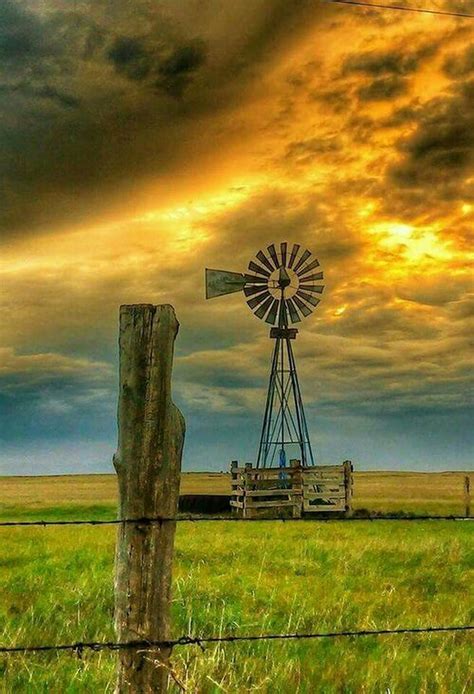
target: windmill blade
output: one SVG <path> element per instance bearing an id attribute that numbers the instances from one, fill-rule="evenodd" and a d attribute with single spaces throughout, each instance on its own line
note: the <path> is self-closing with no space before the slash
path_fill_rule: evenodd
<path id="1" fill-rule="evenodd" d="M 301 319 L 293 302 L 291 298 L 286 299 L 286 304 L 289 311 L 290 317 L 292 323 L 300 322 L 302 320 Z"/>
<path id="2" fill-rule="evenodd" d="M 320 299 L 319 299 L 308 293 L 300 290 L 298 290 L 297 295 L 298 296 L 306 301 L 316 307 L 320 302 Z"/>
<path id="3" fill-rule="evenodd" d="M 324 285 L 308 285 L 300 284 L 299 289 L 300 290 L 319 293 L 321 295 L 324 289 Z"/>
<path id="4" fill-rule="evenodd" d="M 274 270 L 273 266 L 263 252 L 263 251 L 260 250 L 256 255 L 257 259 L 271 272 Z"/>
<path id="5" fill-rule="evenodd" d="M 311 256 L 311 252 L 309 250 L 305 250 L 301 257 L 293 268 L 296 273 L 300 267 L 305 263 L 307 259 Z"/>
<path id="6" fill-rule="evenodd" d="M 286 267 L 287 257 L 287 242 L 283 242 L 280 244 L 281 254 L 281 262 L 283 267 Z"/>
<path id="7" fill-rule="evenodd" d="M 251 261 L 248 266 L 248 269 L 258 274 L 263 275 L 268 278 L 270 276 L 270 272 L 269 272 L 257 264 L 255 262 Z"/>
<path id="8" fill-rule="evenodd" d="M 260 294 L 247 301 L 247 303 L 252 310 L 255 308 L 265 300 L 267 300 L 269 296 L 270 298 L 270 294 L 267 290 Z"/>
<path id="9" fill-rule="evenodd" d="M 275 266 L 275 268 L 279 268 L 280 267 L 280 263 L 275 249 L 275 245 L 271 243 L 271 245 L 267 247 L 267 249 L 270 255 Z"/>
<path id="10" fill-rule="evenodd" d="M 244 292 L 245 296 L 251 296 L 255 294 L 260 293 L 266 290 L 267 289 L 266 285 L 257 285 L 255 286 L 248 286 L 244 287 Z"/>
<path id="11" fill-rule="evenodd" d="M 269 296 L 260 306 L 255 312 L 255 314 L 258 318 L 263 319 L 264 316 L 268 310 L 270 306 L 274 300 L 272 296 Z"/>
<path id="12" fill-rule="evenodd" d="M 268 323 L 274 325 L 276 321 L 278 309 L 281 302 L 277 299 L 273 299 L 273 303 L 267 316 L 265 320 Z"/>
<path id="13" fill-rule="evenodd" d="M 310 263 L 303 268 L 298 271 L 297 274 L 300 277 L 304 275 L 308 272 L 312 270 L 320 265 L 319 261 L 316 259 Z"/>
<path id="14" fill-rule="evenodd" d="M 206 268 L 205 273 L 206 299 L 209 299 L 228 294 L 240 291 L 242 290 L 247 281 L 245 276 L 240 273 L 231 272 L 220 270 Z"/>
<path id="15" fill-rule="evenodd" d="M 309 316 L 312 312 L 312 309 L 311 309 L 296 295 L 292 297 L 296 305 L 301 311 L 305 317 Z"/>
<path id="16" fill-rule="evenodd" d="M 301 282 L 299 283 L 305 283 L 309 281 L 318 280 L 324 279 L 323 278 L 323 272 L 319 272 L 305 277 L 300 277 L 299 281 Z"/>
<path id="17" fill-rule="evenodd" d="M 297 255 L 300 248 L 300 244 L 294 244 L 291 252 L 289 262 L 288 264 L 288 268 L 292 268 L 293 265 Z"/>
<path id="18" fill-rule="evenodd" d="M 252 284 L 267 284 L 268 282 L 268 278 L 264 277 L 246 274 L 244 276 L 245 280 L 245 283 Z"/>

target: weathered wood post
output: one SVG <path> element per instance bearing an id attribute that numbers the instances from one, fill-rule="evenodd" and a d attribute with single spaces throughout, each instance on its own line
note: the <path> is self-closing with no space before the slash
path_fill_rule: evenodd
<path id="1" fill-rule="evenodd" d="M 344 477 L 345 499 L 345 513 L 346 517 L 351 516 L 352 514 L 352 507 L 353 485 L 353 464 L 349 459 L 343 462 Z"/>
<path id="2" fill-rule="evenodd" d="M 239 497 L 237 494 L 237 490 L 238 472 L 237 474 L 238 466 L 238 461 L 232 459 L 231 464 L 231 501 L 239 502 Z M 239 515 L 239 509 L 231 505 L 231 515 Z"/>
<path id="3" fill-rule="evenodd" d="M 297 459 L 292 459 L 290 462 L 290 466 L 293 470 L 293 474 L 291 476 L 291 486 L 293 506 L 293 518 L 302 518 L 303 500 L 303 482 L 301 461 Z"/>
<path id="4" fill-rule="evenodd" d="M 119 485 L 119 519 L 175 517 L 178 507 L 181 459 L 185 428 L 183 417 L 171 400 L 171 378 L 174 343 L 179 327 L 172 305 L 121 305 L 119 342 L 120 356 L 120 372 L 118 418 L 118 449 L 114 459 Z M 175 522 L 166 521 L 161 524 L 125 523 L 119 526 L 116 551 L 115 584 L 115 621 L 118 640 L 124 642 L 137 640 L 158 641 L 170 638 L 170 595 Z M 154 648 L 119 650 L 118 674 L 116 694 L 161 694 L 167 691 L 169 650 Z"/>
<path id="5" fill-rule="evenodd" d="M 465 516 L 470 519 L 471 513 L 471 505 L 470 482 L 470 478 L 468 474 L 464 479 L 464 489 L 465 511 Z"/>
<path id="6" fill-rule="evenodd" d="M 254 516 L 254 513 L 251 507 L 252 503 L 251 497 L 246 494 L 248 490 L 252 489 L 251 482 L 252 463 L 244 463 L 244 472 L 243 495 L 243 503 L 242 518 L 249 518 Z"/>

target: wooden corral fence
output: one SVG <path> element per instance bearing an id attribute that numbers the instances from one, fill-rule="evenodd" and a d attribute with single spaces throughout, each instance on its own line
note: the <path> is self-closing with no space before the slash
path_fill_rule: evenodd
<path id="1" fill-rule="evenodd" d="M 335 512 L 350 514 L 352 495 L 352 477 L 353 467 L 351 461 L 346 461 L 340 465 L 303 467 L 299 460 L 291 460 L 288 468 L 253 468 L 251 462 L 240 468 L 237 461 L 231 461 L 231 507 L 235 513 L 245 518 L 254 518 L 260 515 L 291 516 L 298 519 L 304 514 Z"/>

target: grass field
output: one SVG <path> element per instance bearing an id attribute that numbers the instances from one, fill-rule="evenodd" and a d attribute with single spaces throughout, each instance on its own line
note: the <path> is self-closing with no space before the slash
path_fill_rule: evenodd
<path id="1" fill-rule="evenodd" d="M 474 531 L 472 523 L 447 521 L 295 523 L 180 523 L 177 530 L 173 609 L 174 634 L 260 633 L 286 631 L 364 629 L 470 623 L 474 622 Z M 446 634 L 410 636 L 387 636 L 287 643 L 271 642 L 231 644 L 209 647 L 203 652 L 197 647 L 176 648 L 172 664 L 186 691 L 198 694 L 225 692 L 347 693 L 374 692 L 387 694 L 426 693 L 467 694 L 473 690 L 474 642 L 471 634 Z M 1 644 L 49 643 L 112 639 L 114 528 L 81 526 L 73 528 L 0 528 L 0 581 L 2 596 L 0 607 Z M 69 654 L 0 657 L 0 692 L 96 693 L 113 691 L 114 658 L 113 654 L 84 654 L 82 661 Z M 112 478 L 102 476 L 85 480 L 53 478 L 0 480 L 3 514 L 11 509 L 23 518 L 71 513 L 86 516 L 113 512 L 115 493 Z M 372 490 L 363 506 L 385 503 L 388 482 L 383 476 L 371 480 Z M 454 492 L 463 476 L 448 476 L 451 500 L 437 506 L 456 513 L 462 511 L 462 485 L 457 506 Z M 406 496 L 415 511 L 424 511 L 427 502 L 419 490 Z M 210 481 L 185 475 L 182 488 L 204 484 L 206 492 Z M 211 477 L 215 489 L 224 479 Z"/>

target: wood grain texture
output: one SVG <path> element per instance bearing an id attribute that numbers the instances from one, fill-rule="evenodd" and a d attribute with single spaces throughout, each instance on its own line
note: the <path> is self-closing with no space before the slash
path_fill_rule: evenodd
<path id="1" fill-rule="evenodd" d="M 178 508 L 181 459 L 185 428 L 182 415 L 171 400 L 171 379 L 174 343 L 179 327 L 173 308 L 169 305 L 155 306 L 146 304 L 122 306 L 120 310 L 120 375 L 118 417 L 118 448 L 114 461 L 119 483 L 119 518 L 175 516 Z M 117 540 L 115 586 L 115 621 L 118 641 L 142 639 L 158 640 L 170 637 L 170 596 L 175 522 L 145 526 L 126 524 L 119 527 Z M 166 692 L 168 679 L 167 660 L 169 653 L 156 650 L 120 650 L 116 694 L 148 694 Z"/>

